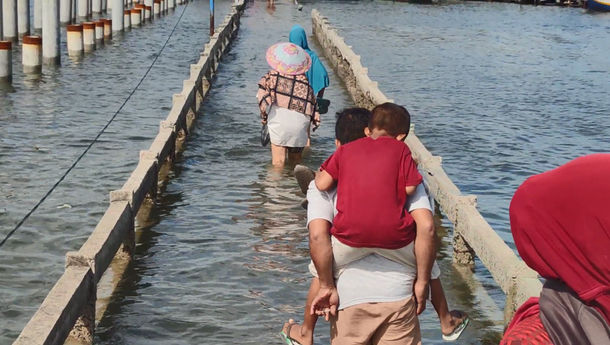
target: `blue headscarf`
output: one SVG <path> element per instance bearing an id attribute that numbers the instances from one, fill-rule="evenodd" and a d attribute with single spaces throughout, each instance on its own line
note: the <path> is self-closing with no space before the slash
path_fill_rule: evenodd
<path id="1" fill-rule="evenodd" d="M 311 68 L 305 73 L 315 94 L 317 95 L 319 91 L 327 87 L 329 83 L 328 73 L 316 54 L 316 53 L 309 49 L 305 31 L 300 25 L 294 25 L 291 30 L 289 36 L 289 41 L 301 47 L 310 55 L 312 62 Z"/>

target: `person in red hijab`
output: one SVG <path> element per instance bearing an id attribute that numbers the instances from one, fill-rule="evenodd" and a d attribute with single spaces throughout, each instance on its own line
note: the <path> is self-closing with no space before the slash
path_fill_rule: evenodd
<path id="1" fill-rule="evenodd" d="M 579 158 L 550 171 L 528 178 L 515 192 L 509 208 L 511 228 L 518 252 L 527 265 L 536 271 L 546 280 L 539 298 L 531 298 L 518 309 L 500 344 L 504 345 L 519 344 L 594 345 L 610 344 L 610 154 L 594 154 Z"/>

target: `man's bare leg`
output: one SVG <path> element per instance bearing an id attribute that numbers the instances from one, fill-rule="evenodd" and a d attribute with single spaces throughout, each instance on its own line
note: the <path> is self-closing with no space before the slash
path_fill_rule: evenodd
<path id="1" fill-rule="evenodd" d="M 283 330 L 286 334 L 288 336 L 302 345 L 313 345 L 313 338 L 314 330 L 318 317 L 317 315 L 310 313 L 311 305 L 313 299 L 316 295 L 320 287 L 318 278 L 313 277 L 307 297 L 304 314 L 304 320 L 302 324 L 296 324 L 291 320 L 283 325 Z M 286 332 L 290 323 L 294 324 L 290 329 L 290 335 Z"/>

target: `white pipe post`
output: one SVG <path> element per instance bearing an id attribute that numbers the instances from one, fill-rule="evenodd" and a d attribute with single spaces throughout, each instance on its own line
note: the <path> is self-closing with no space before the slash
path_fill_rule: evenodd
<path id="1" fill-rule="evenodd" d="M 129 10 L 124 10 L 124 14 L 123 18 L 124 24 L 124 30 L 127 30 L 131 28 L 131 11 Z"/>
<path id="2" fill-rule="evenodd" d="M 60 23 L 65 24 L 71 23 L 72 11 L 72 0 L 60 0 Z M 37 1 L 43 1 L 41 0 L 34 0 Z"/>
<path id="3" fill-rule="evenodd" d="M 93 13 L 98 14 L 102 12 L 102 0 L 92 0 L 92 11 Z"/>
<path id="4" fill-rule="evenodd" d="M 104 23 L 104 38 L 105 40 L 109 40 L 112 38 L 113 26 L 113 21 L 109 19 L 102 19 L 102 20 Z M 122 15 L 121 18 L 122 20 Z"/>
<path id="5" fill-rule="evenodd" d="M 141 13 L 140 9 L 135 9 L 135 8 L 130 10 L 131 14 L 131 26 L 134 27 L 139 27 L 141 24 Z"/>
<path id="6" fill-rule="evenodd" d="M 33 23 L 34 31 L 41 31 L 42 29 L 42 0 L 34 0 L 34 6 Z"/>
<path id="7" fill-rule="evenodd" d="M 151 14 L 152 10 L 151 6 L 144 5 L 144 17 L 146 22 L 150 22 L 152 19 L 152 18 Z"/>
<path id="8" fill-rule="evenodd" d="M 77 11 L 76 6 L 77 8 L 77 0 L 70 0 L 71 16 L 71 23 L 76 23 L 77 15 Z"/>
<path id="9" fill-rule="evenodd" d="M 79 20 L 81 20 L 82 21 L 86 19 L 88 15 L 88 0 L 77 0 L 77 7 Z"/>
<path id="10" fill-rule="evenodd" d="M 82 23 L 83 27 L 83 41 L 84 51 L 86 52 L 90 52 L 95 50 L 96 49 L 95 44 L 95 24 L 92 22 L 84 22 Z"/>
<path id="11" fill-rule="evenodd" d="M 123 24 L 124 8 L 124 4 L 123 0 L 111 0 L 112 2 L 112 31 L 114 32 L 118 32 L 123 31 L 124 23 Z"/>
<path id="12" fill-rule="evenodd" d="M 2 0 L 2 12 L 3 16 L 2 20 L 3 28 L 3 36 L 5 40 L 17 41 L 18 36 L 17 25 L 17 5 L 16 0 Z"/>
<path id="13" fill-rule="evenodd" d="M 10 83 L 12 80 L 12 41 L 0 41 L 0 82 L 6 82 Z"/>
<path id="14" fill-rule="evenodd" d="M 103 42 L 104 38 L 104 22 L 101 20 L 99 20 L 95 22 L 95 32 L 96 44 L 100 44 Z"/>
<path id="15" fill-rule="evenodd" d="M 154 16 L 159 17 L 160 15 L 160 11 L 161 1 L 159 0 L 154 0 L 153 10 Z"/>
<path id="16" fill-rule="evenodd" d="M 106 13 L 107 11 L 107 2 L 109 1 L 105 0 L 101 0 L 101 9 L 102 13 Z"/>
<path id="17" fill-rule="evenodd" d="M 175 7 L 175 0 L 166 0 L 168 1 L 168 5 L 169 9 L 174 9 Z"/>
<path id="18" fill-rule="evenodd" d="M 139 11 L 140 11 L 140 17 L 139 24 L 142 25 L 145 23 L 145 9 L 143 4 L 137 3 L 133 7 Z M 132 25 L 133 23 L 133 18 L 132 20 Z"/>
<path id="19" fill-rule="evenodd" d="M 24 36 L 22 43 L 22 59 L 23 69 L 24 73 L 29 74 L 38 74 L 41 72 L 42 60 L 42 38 L 39 36 Z M 43 19 L 43 32 L 44 30 L 44 17 Z"/>
<path id="20" fill-rule="evenodd" d="M 3 29 L 4 31 L 3 25 L 4 27 L 3 21 L 4 23 L 3 14 L 3 7 L 2 0 L 0 0 L 0 40 L 3 40 Z"/>
<path id="21" fill-rule="evenodd" d="M 79 24 L 72 25 L 68 25 L 66 29 L 67 33 L 67 43 L 68 55 L 71 57 L 78 57 L 82 56 L 83 52 L 83 26 Z"/>
<path id="22" fill-rule="evenodd" d="M 30 7 L 29 0 L 17 0 L 18 20 L 18 30 L 19 38 L 30 34 Z"/>
<path id="23" fill-rule="evenodd" d="M 43 16 L 42 21 L 43 28 L 42 31 L 43 59 L 43 63 L 46 65 L 60 65 L 60 38 L 59 5 L 59 0 L 43 0 L 42 9 Z"/>

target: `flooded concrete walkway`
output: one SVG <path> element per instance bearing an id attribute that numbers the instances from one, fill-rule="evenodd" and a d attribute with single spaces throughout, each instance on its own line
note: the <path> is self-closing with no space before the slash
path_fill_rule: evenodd
<path id="1" fill-rule="evenodd" d="M 181 90 L 183 80 L 190 74 L 189 65 L 197 61 L 205 43 L 209 40 L 209 6 L 207 1 L 194 1 L 145 26 L 115 37 L 110 44 L 76 62 L 62 54 L 62 66 L 55 71 L 46 73 L 38 80 L 28 80 L 20 74 L 21 67 L 14 67 L 15 75 L 11 90 L 0 89 L 0 238 L 4 237 L 53 185 L 103 127 L 144 75 L 177 23 L 176 30 L 148 76 L 108 129 L 79 164 L 32 216 L 0 250 L 0 344 L 10 344 L 17 336 L 64 270 L 64 253 L 79 248 L 92 231 L 108 205 L 108 192 L 120 187 L 137 164 L 139 151 L 148 147 L 171 106 L 171 95 Z M 233 1 L 217 1 L 216 15 L 222 19 L 227 13 Z M 177 22 L 184 9 L 184 16 Z"/>
<path id="2" fill-rule="evenodd" d="M 141 239 L 135 258 L 118 289 L 105 317 L 97 328 L 97 342 L 107 344 L 182 344 L 209 343 L 280 344 L 278 333 L 283 322 L 289 318 L 302 319 L 303 304 L 310 277 L 306 269 L 309 261 L 305 211 L 299 206 L 303 198 L 291 173 L 292 165 L 279 172 L 271 167 L 269 148 L 260 147 L 258 135 L 260 126 L 255 95 L 257 81 L 267 70 L 263 55 L 268 43 L 286 39 L 292 25 L 297 22 L 310 30 L 310 14 L 297 11 L 291 4 L 279 3 L 274 13 L 270 13 L 261 2 L 250 3 L 241 20 L 241 28 L 228 56 L 222 61 L 213 87 L 204 104 L 198 121 L 189 138 L 186 150 L 177 162 L 172 177 L 153 210 L 154 219 L 139 228 Z M 502 316 L 497 306 L 481 303 L 480 283 L 472 283 L 472 274 L 465 274 L 467 280 L 456 279 L 457 272 L 450 267 L 451 257 L 444 251 L 442 262 L 448 295 L 454 306 L 467 310 L 476 320 L 464 337 L 474 344 L 497 342 Z M 334 113 L 341 108 L 353 105 L 340 81 L 331 71 L 331 85 L 325 94 L 332 102 L 330 111 L 323 119 L 323 126 L 313 135 L 313 149 L 305 154 L 304 163 L 314 168 L 334 150 Z M 441 343 L 436 315 L 427 311 L 422 320 L 426 344 Z M 329 344 L 329 332 L 327 324 L 320 321 L 315 344 Z M 310 44 L 316 49 L 314 42 L 310 37 Z"/>
<path id="3" fill-rule="evenodd" d="M 258 113 L 254 96 L 258 79 L 267 69 L 263 53 L 270 43 L 287 39 L 289 28 L 296 22 L 309 29 L 311 2 L 300 12 L 289 1 L 278 2 L 275 10 L 266 9 L 264 0 L 249 3 L 237 39 L 223 63 L 184 153 L 179 159 L 146 224 L 139 224 L 140 241 L 135 256 L 96 331 L 97 344 L 179 344 L 212 343 L 280 344 L 276 333 L 288 317 L 300 319 L 309 277 L 307 271 L 308 253 L 305 213 L 300 207 L 302 197 L 288 167 L 281 172 L 271 169 L 269 149 L 260 147 Z M 593 33 L 607 29 L 603 16 L 586 17 L 576 9 L 527 8 L 524 12 L 517 5 L 473 3 L 425 6 L 385 1 L 363 2 L 320 1 L 314 5 L 333 20 L 386 94 L 412 111 L 418 134 L 433 153 L 443 155 L 447 172 L 465 193 L 477 193 L 483 214 L 510 244 L 507 207 L 514 188 L 529 174 L 549 168 L 583 153 L 607 150 L 609 103 L 588 89 L 608 93 L 608 67 L 603 46 Z M 107 205 L 107 191 L 118 188 L 137 163 L 137 152 L 150 144 L 171 104 L 171 93 L 177 92 L 208 36 L 207 1 L 192 2 L 176 33 L 143 85 L 92 151 L 24 227 L 0 251 L 0 343 L 11 343 L 63 270 L 64 252 L 77 249 L 91 232 Z M 37 81 L 14 82 L 14 90 L 0 91 L 0 233 L 5 234 L 63 172 L 114 112 L 147 68 L 178 18 L 177 12 L 120 39 L 76 64 L 64 56 L 63 67 Z M 501 330 L 504 297 L 484 268 L 477 264 L 475 275 L 453 268 L 446 236 L 440 243 L 439 262 L 451 306 L 467 311 L 475 319 L 463 337 L 468 344 L 497 344 Z M 353 104 L 336 76 L 331 74 L 331 86 L 325 94 L 333 103 L 313 141 L 313 148 L 305 157 L 305 164 L 315 167 L 333 151 L 334 111 Z M 425 344 L 442 344 L 436 316 L 428 310 L 421 319 Z M 328 344 L 328 328 L 320 321 L 315 343 Z M 230 1 L 219 1 L 216 14 L 220 18 Z M 515 32 L 521 28 L 528 28 L 522 40 Z M 448 224 L 441 220 L 440 234 L 446 233 Z M 497 24 L 498 12 L 507 20 Z M 540 37 L 540 31 L 553 33 Z"/>

